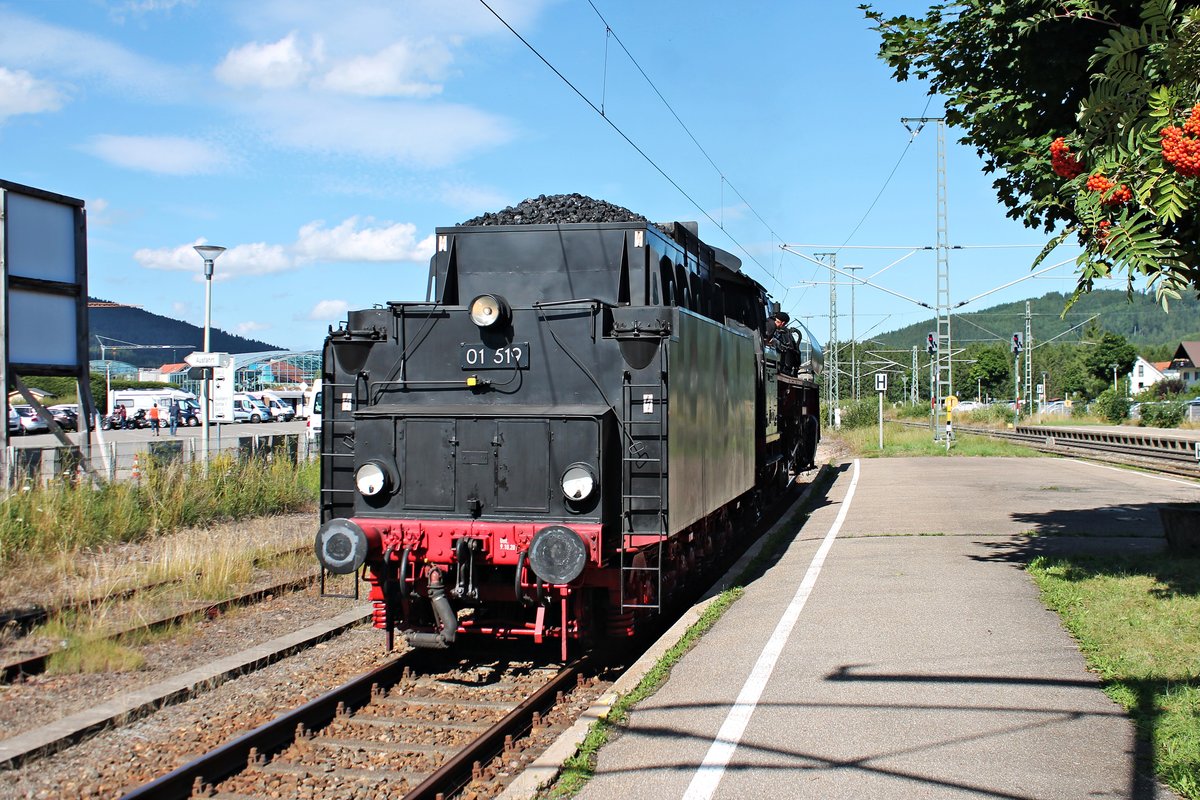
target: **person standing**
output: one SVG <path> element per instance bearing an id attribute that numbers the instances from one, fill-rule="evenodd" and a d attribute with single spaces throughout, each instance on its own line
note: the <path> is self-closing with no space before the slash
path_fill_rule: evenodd
<path id="1" fill-rule="evenodd" d="M 176 432 L 180 421 L 180 407 L 177 399 L 173 398 L 170 403 L 168 412 L 170 428 L 170 434 L 172 437 L 176 436 Z"/>
<path id="2" fill-rule="evenodd" d="M 157 403 L 154 403 L 149 411 L 148 415 L 153 433 L 154 436 L 159 436 L 160 411 Z"/>
<path id="3" fill-rule="evenodd" d="M 120 429 L 126 429 L 128 424 L 126 407 L 122 404 L 118 404 L 117 409 L 119 416 L 119 425 Z"/>

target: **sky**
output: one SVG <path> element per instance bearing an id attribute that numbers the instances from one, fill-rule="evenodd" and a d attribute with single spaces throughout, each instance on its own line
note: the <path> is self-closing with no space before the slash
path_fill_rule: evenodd
<path id="1" fill-rule="evenodd" d="M 90 295 L 203 325 L 203 264 L 194 244 L 226 246 L 214 265 L 212 326 L 290 349 L 316 349 L 349 310 L 394 300 L 424 300 L 434 230 L 541 195 L 577 192 L 628 208 L 655 221 L 698 220 L 702 239 L 742 257 L 745 270 L 823 341 L 829 334 L 829 273 L 808 260 L 825 251 L 883 290 L 837 278 L 838 338 L 865 338 L 931 317 L 937 298 L 936 259 L 930 248 L 937 243 L 937 125 L 931 123 L 913 137 L 900 118 L 941 115 L 941 101 L 920 82 L 896 83 L 876 54 L 878 39 L 853 0 L 721 3 L 700 0 L 390 0 L 330 3 L 325 0 L 97 0 L 0 2 L 0 178 L 86 201 Z M 946 129 L 948 242 L 952 305 L 1024 277 L 1046 236 L 1007 219 L 976 154 Z M 1062 249 L 1047 264 L 1072 259 L 1058 269 L 969 303 L 962 311 L 1073 288 L 1073 250 Z M 874 5 L 886 13 L 922 14 L 925 3 L 882 0 Z"/>

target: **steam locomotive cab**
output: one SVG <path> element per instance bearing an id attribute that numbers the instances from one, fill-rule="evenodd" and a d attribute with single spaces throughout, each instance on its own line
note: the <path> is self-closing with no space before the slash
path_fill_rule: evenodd
<path id="1" fill-rule="evenodd" d="M 447 647 L 461 634 L 560 641 L 564 656 L 568 641 L 590 635 L 627 635 L 641 618 L 656 612 L 724 550 L 731 515 L 749 510 L 766 463 L 777 471 L 794 459 L 790 428 L 777 422 L 789 400 L 769 412 L 775 432 L 768 442 L 762 397 L 768 390 L 761 338 L 764 305 L 762 288 L 733 269 L 678 222 L 665 231 L 643 222 L 441 228 L 430 267 L 430 300 L 350 312 L 345 328 L 331 332 L 325 346 L 321 516 L 316 548 L 323 569 L 344 574 L 362 571 L 375 606 L 374 623 L 389 634 L 398 629 L 416 646 Z"/>

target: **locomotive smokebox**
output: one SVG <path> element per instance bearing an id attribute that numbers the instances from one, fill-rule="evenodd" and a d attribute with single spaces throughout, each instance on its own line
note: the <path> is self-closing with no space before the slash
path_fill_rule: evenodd
<path id="1" fill-rule="evenodd" d="M 336 574 L 346 574 L 353 573 L 365 563 L 369 548 L 368 538 L 363 529 L 349 519 L 336 518 L 328 521 L 322 525 L 316 536 L 315 549 L 318 560 L 327 571 Z"/>

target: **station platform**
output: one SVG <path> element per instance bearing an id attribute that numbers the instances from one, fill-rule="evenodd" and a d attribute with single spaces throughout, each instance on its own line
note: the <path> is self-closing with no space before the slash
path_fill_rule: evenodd
<path id="1" fill-rule="evenodd" d="M 626 729 L 600 751 L 595 776 L 578 796 L 582 800 L 754 798 L 1176 798 L 1158 782 L 1123 710 L 1105 696 L 1056 614 L 1045 609 L 1022 565 L 1036 553 L 1157 550 L 1164 544 L 1154 503 L 1194 500 L 1198 484 L 1064 459 L 907 458 L 862 460 L 837 467 L 834 481 L 786 550 L 673 669 L 669 682 L 632 712 Z"/>

